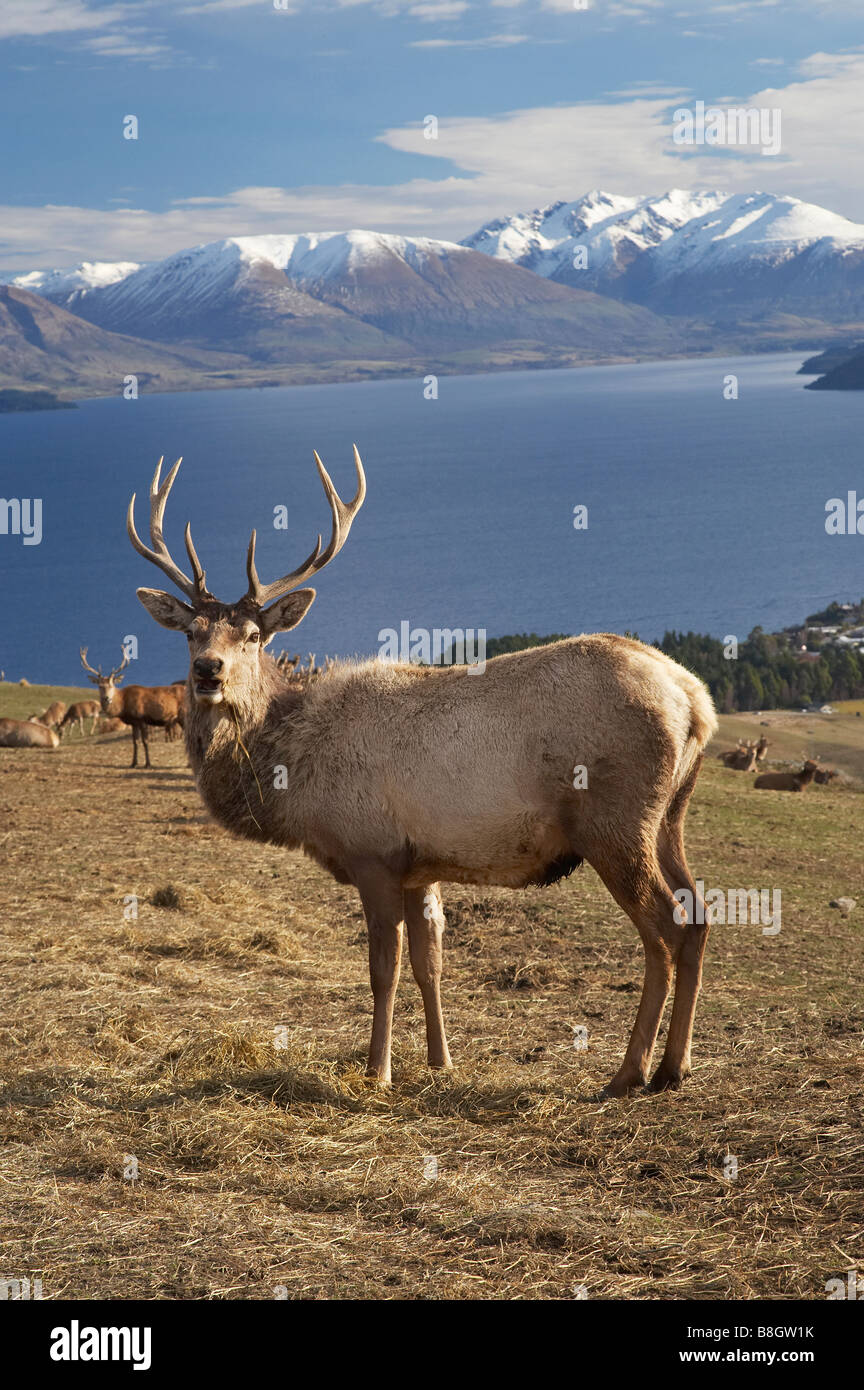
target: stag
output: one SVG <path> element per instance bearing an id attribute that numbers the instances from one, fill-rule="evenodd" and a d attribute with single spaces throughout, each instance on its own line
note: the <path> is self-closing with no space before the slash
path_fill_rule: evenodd
<path id="1" fill-rule="evenodd" d="M 131 767 L 137 767 L 139 736 L 143 745 L 146 769 L 151 767 L 147 734 L 147 728 L 154 726 L 168 730 L 184 722 L 185 688 L 179 685 L 152 687 L 132 685 L 124 689 L 119 688 L 129 657 L 125 652 L 120 665 L 104 676 L 101 667 L 93 668 L 87 660 L 87 648 L 81 648 L 80 653 L 82 665 L 90 680 L 99 688 L 99 706 L 104 715 L 117 718 L 131 727 L 133 738 L 133 756 Z"/>
<path id="2" fill-rule="evenodd" d="M 814 779 L 819 769 L 818 764 L 815 760 L 808 759 L 798 773 L 782 772 L 764 773 L 757 777 L 753 785 L 757 789 L 765 789 L 784 790 L 799 793 L 803 792 Z"/>
<path id="3" fill-rule="evenodd" d="M 675 994 L 665 1051 L 649 1085 L 654 1091 L 679 1085 L 690 1069 L 691 1034 L 710 915 L 687 865 L 682 826 L 707 742 L 716 729 L 715 711 L 703 682 L 651 646 L 610 634 L 586 635 L 490 660 L 479 679 L 462 667 L 428 667 L 372 661 L 339 664 L 324 677 L 299 685 L 286 681 L 263 650 L 276 633 L 292 630 L 317 596 L 306 584 L 341 551 L 367 490 L 356 446 L 357 493 L 348 505 L 342 501 L 316 452 L 315 461 L 332 515 L 332 536 L 323 551 L 320 538 L 300 568 L 266 585 L 256 571 L 254 530 L 247 551 L 248 590 L 236 603 L 220 603 L 208 589 L 188 524 L 184 536 L 192 577 L 174 563 L 163 536 L 163 514 L 180 459 L 161 483 L 161 459 L 150 487 L 150 548 L 137 535 L 132 497 L 126 525 L 135 550 L 160 569 L 184 596 L 142 587 L 137 596 L 157 623 L 186 634 L 190 655 L 187 748 L 203 800 L 217 821 L 238 836 L 304 850 L 339 881 L 357 886 L 368 926 L 373 1015 L 367 1074 L 386 1084 L 391 1079 L 391 1031 L 405 925 L 412 968 L 424 1003 L 428 1061 L 433 1068 L 450 1066 L 440 995 L 444 917 L 439 881 L 516 886 L 553 884 L 587 859 L 643 938 L 646 960 L 643 992 L 624 1060 L 604 1093 L 619 1097 L 645 1085 L 663 1010 L 675 975 Z M 685 888 L 692 894 L 693 920 L 688 922 L 674 893 Z"/>

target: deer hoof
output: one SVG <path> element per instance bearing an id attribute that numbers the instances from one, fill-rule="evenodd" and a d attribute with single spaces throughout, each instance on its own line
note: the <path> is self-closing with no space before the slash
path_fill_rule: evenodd
<path id="1" fill-rule="evenodd" d="M 665 1067 L 662 1063 L 645 1089 L 650 1093 L 657 1093 L 666 1090 L 679 1090 L 689 1073 L 689 1070 L 675 1070 Z"/>
<path id="2" fill-rule="evenodd" d="M 644 1089 L 645 1083 L 645 1077 L 619 1076 L 613 1078 L 599 1093 L 600 1100 L 625 1098 Z"/>

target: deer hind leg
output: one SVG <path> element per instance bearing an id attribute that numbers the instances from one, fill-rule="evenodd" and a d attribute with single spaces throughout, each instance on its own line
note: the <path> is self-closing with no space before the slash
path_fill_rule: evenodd
<path id="1" fill-rule="evenodd" d="M 370 980 L 373 996 L 373 1022 L 366 1075 L 377 1078 L 383 1085 L 391 1082 L 391 1047 L 393 1014 L 401 964 L 403 915 L 403 892 L 400 880 L 382 868 L 368 868 L 355 875 L 367 923 L 368 932 Z"/>
<path id="2" fill-rule="evenodd" d="M 645 956 L 645 970 L 642 994 L 636 1017 L 621 1067 L 603 1091 L 606 1096 L 621 1097 L 646 1085 L 659 1026 L 672 981 L 674 964 L 683 943 L 683 927 L 676 923 L 674 914 L 677 906 L 653 854 L 623 860 L 616 863 L 594 859 L 594 866 L 615 899 L 632 920 L 642 939 Z"/>
<path id="3" fill-rule="evenodd" d="M 452 1064 L 446 1038 L 440 994 L 440 984 L 442 968 L 444 919 L 439 884 L 433 884 L 422 888 L 409 888 L 404 891 L 405 920 L 407 928 L 410 956 L 413 974 L 422 996 L 425 1016 L 428 1065 L 434 1068 L 450 1068 Z"/>
<path id="4" fill-rule="evenodd" d="M 689 799 L 698 773 L 698 765 L 676 795 L 662 824 L 658 839 L 658 851 L 665 880 L 673 893 L 682 889 L 689 890 L 693 907 L 684 930 L 684 940 L 677 960 L 674 998 L 669 1030 L 663 1056 L 650 1084 L 652 1091 L 678 1087 L 691 1071 L 691 1040 L 697 1000 L 701 984 L 703 958 L 710 926 L 710 913 L 701 896 L 688 866 L 683 836 L 683 824 Z"/>
<path id="5" fill-rule="evenodd" d="M 138 751 L 138 729 L 137 725 L 133 723 L 131 726 L 133 742 L 133 757 L 131 765 L 132 768 L 137 767 Z"/>
<path id="6" fill-rule="evenodd" d="M 140 728 L 141 738 L 145 755 L 145 766 L 148 770 L 151 766 L 149 752 L 149 748 L 146 729 L 147 729 L 146 723 L 142 723 Z"/>

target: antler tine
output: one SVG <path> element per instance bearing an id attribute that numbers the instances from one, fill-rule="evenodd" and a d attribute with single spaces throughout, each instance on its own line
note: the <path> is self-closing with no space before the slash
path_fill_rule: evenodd
<path id="1" fill-rule="evenodd" d="M 205 572 L 201 565 L 191 537 L 191 523 L 187 522 L 184 534 L 186 549 L 189 557 L 193 572 L 196 591 L 202 595 L 206 593 L 205 581 L 206 577 Z"/>
<path id="2" fill-rule="evenodd" d="M 315 572 L 315 563 L 320 555 L 321 539 L 320 533 L 312 552 L 298 569 L 269 585 L 262 584 L 257 573 L 255 562 L 255 550 L 257 534 L 254 529 L 251 534 L 247 555 L 247 574 L 250 582 L 247 594 L 258 606 L 262 606 L 298 585 Z"/>
<path id="3" fill-rule="evenodd" d="M 124 647 L 123 659 L 118 667 L 113 669 L 111 673 L 110 679 L 114 680 L 126 667 L 129 662 L 129 654 Z"/>
<path id="4" fill-rule="evenodd" d="M 174 562 L 164 540 L 162 524 L 166 502 L 183 457 L 175 463 L 166 477 L 160 484 L 162 457 L 157 464 L 150 487 L 150 533 L 153 549 L 144 545 L 136 531 L 134 519 L 135 493 L 131 498 L 127 514 L 127 531 L 132 544 L 140 554 L 158 567 L 186 596 L 195 601 L 203 597 L 206 592 L 203 586 L 204 573 L 192 546 L 187 525 L 187 546 L 195 575 L 195 580 L 190 579 Z"/>
<path id="5" fill-rule="evenodd" d="M 98 671 L 89 664 L 87 660 L 87 654 L 88 648 L 84 647 L 79 649 L 79 652 L 84 669 L 97 676 L 101 676 L 101 664 Z"/>
<path id="6" fill-rule="evenodd" d="M 260 606 L 287 593 L 321 571 L 335 556 L 345 543 L 352 523 L 366 496 L 366 479 L 356 443 L 353 448 L 358 484 L 354 498 L 347 504 L 342 501 L 317 451 L 312 451 L 332 514 L 332 531 L 330 540 L 325 550 L 321 552 L 321 535 L 317 537 L 316 545 L 309 557 L 297 570 L 268 585 L 261 585 L 254 562 L 256 531 L 252 532 L 247 558 L 247 570 L 249 585 L 247 596 Z"/>

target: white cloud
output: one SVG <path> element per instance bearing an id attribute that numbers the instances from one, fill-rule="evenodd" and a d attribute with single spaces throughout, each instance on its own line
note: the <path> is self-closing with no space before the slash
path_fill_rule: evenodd
<path id="1" fill-rule="evenodd" d="M 129 18 L 131 11 L 127 5 L 113 5 L 96 9 L 82 0 L 2 0 L 0 7 L 0 39 L 23 37 L 34 37 L 108 27 Z"/>
<path id="2" fill-rule="evenodd" d="M 458 239 L 490 218 L 579 195 L 596 186 L 623 193 L 657 193 L 674 186 L 786 192 L 827 206 L 858 221 L 864 221 L 864 191 L 857 180 L 864 123 L 864 53 L 813 54 L 800 64 L 793 83 L 737 98 L 735 103 L 781 109 L 783 153 L 769 159 L 750 149 L 714 155 L 704 147 L 686 148 L 672 144 L 670 96 L 649 91 L 624 99 L 511 111 L 492 117 L 440 118 L 438 140 L 425 140 L 421 124 L 387 130 L 377 138 L 391 149 L 426 158 L 432 175 L 446 161 L 445 177 L 417 177 L 399 184 L 240 188 L 225 195 L 190 196 L 163 212 L 117 208 L 107 211 L 76 207 L 0 207 L 0 265 L 9 270 L 73 264 L 82 259 L 151 259 L 203 241 L 241 234 L 364 227 Z M 699 91 L 685 101 L 717 101 L 716 93 Z"/>
<path id="3" fill-rule="evenodd" d="M 493 35 L 484 38 L 464 39 L 433 39 L 412 41 L 408 46 L 412 48 L 427 49 L 443 49 L 462 48 L 475 49 L 503 47 L 533 42 L 529 35 Z"/>
<path id="4" fill-rule="evenodd" d="M 172 51 L 168 46 L 155 42 L 148 41 L 141 31 L 127 30 L 84 40 L 81 46 L 99 56 L 110 57 L 127 57 L 137 59 L 151 59 L 166 56 Z"/>
<path id="5" fill-rule="evenodd" d="M 469 7 L 466 0 L 423 0 L 423 2 L 412 4 L 408 12 L 412 16 L 427 22 L 437 22 L 450 20 L 460 17 Z"/>

